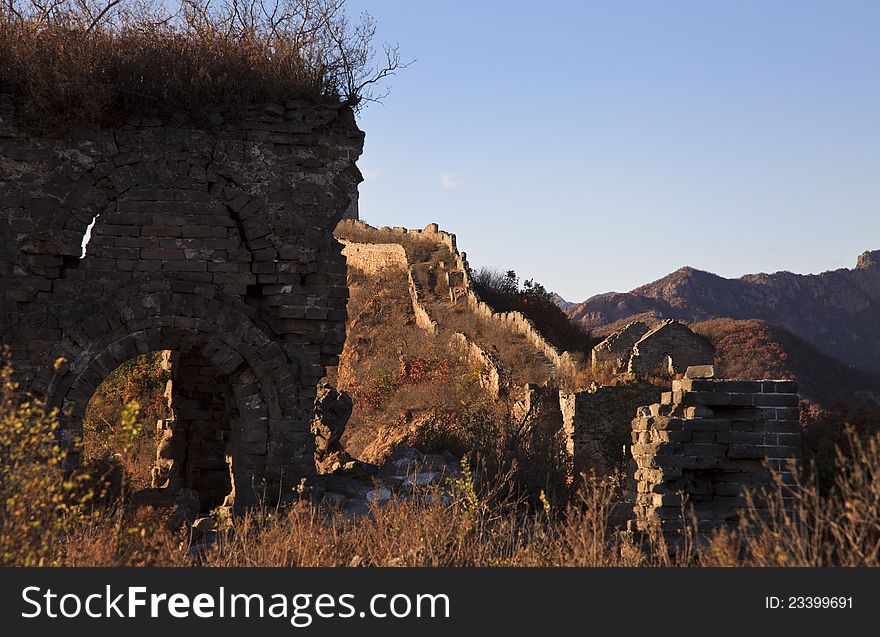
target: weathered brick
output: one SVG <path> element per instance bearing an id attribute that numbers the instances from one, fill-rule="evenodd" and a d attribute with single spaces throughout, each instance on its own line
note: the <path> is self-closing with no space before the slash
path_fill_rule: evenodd
<path id="1" fill-rule="evenodd" d="M 134 118 L 119 130 L 90 129 L 94 143 L 13 133 L 0 146 L 0 159 L 27 163 L 19 179 L 0 181 L 0 207 L 16 214 L 16 230 L 29 249 L 14 253 L 12 264 L 0 242 L 0 333 L 11 346 L 26 389 L 49 391 L 54 358 L 63 352 L 71 370 L 51 385 L 58 403 L 71 409 L 59 439 L 71 442 L 97 384 L 117 365 L 131 357 L 160 349 L 174 350 L 172 396 L 179 422 L 162 424 L 162 435 L 174 436 L 175 427 L 189 427 L 163 458 L 157 463 L 157 487 L 196 486 L 204 504 L 219 505 L 230 490 L 226 449 L 236 458 L 233 468 L 241 485 L 284 479 L 286 486 L 273 492 L 293 493 L 292 487 L 313 471 L 314 438 L 309 431 L 317 383 L 341 350 L 345 317 L 345 262 L 336 244 L 328 240 L 342 207 L 354 198 L 356 186 L 349 177 L 363 141 L 349 113 L 301 103 L 297 111 L 322 124 L 306 126 L 304 134 L 281 128 L 254 129 L 285 140 L 286 148 L 261 145 L 258 165 L 248 155 L 248 120 L 200 131 L 189 117 L 170 119 L 187 127 L 169 126 L 165 118 Z M 304 276 L 315 275 L 309 291 L 297 290 L 295 303 L 272 305 L 268 293 L 254 285 L 260 283 L 302 285 Z M 296 257 L 285 263 L 284 281 L 275 269 L 278 250 Z M 83 232 L 95 220 L 85 259 L 79 260 Z M 301 126 L 278 117 L 287 112 L 275 107 L 271 126 Z M 188 482 L 169 484 L 175 465 Z M 277 306 L 292 314 L 288 319 L 275 317 Z M 85 153 L 92 168 L 88 172 L 79 164 Z"/>

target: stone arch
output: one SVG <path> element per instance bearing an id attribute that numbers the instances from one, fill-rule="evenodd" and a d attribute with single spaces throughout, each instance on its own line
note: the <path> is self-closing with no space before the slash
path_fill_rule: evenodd
<path id="1" fill-rule="evenodd" d="M 340 217 L 351 208 L 360 176 L 355 165 L 365 141 L 349 108 L 298 101 L 243 113 L 241 120 L 208 129 L 162 118 L 128 122 L 124 128 L 91 128 L 87 135 L 44 136 L 15 128 L 0 156 L 21 178 L 0 180 L 0 239 L 15 237 L 0 246 L 0 346 L 10 346 L 13 366 L 21 391 L 69 407 L 68 437 L 96 385 L 126 354 L 163 348 L 196 350 L 230 363 L 242 388 L 241 407 L 264 409 L 267 427 L 241 443 L 248 453 L 242 474 L 286 487 L 314 474 L 314 437 L 310 432 L 316 389 L 328 365 L 335 364 L 345 339 L 346 265 L 332 231 Z M 81 260 L 83 237 L 97 214 L 96 234 Z M 68 360 L 56 373 L 53 362 L 61 356 Z"/>
<path id="2" fill-rule="evenodd" d="M 91 397 L 110 373 L 126 360 L 152 351 L 167 350 L 185 355 L 195 354 L 209 363 L 216 372 L 228 380 L 236 410 L 235 421 L 229 425 L 235 505 L 247 505 L 258 499 L 260 489 L 276 487 L 270 480 L 263 485 L 263 479 L 283 472 L 285 443 L 289 443 L 295 418 L 283 398 L 287 387 L 292 384 L 290 364 L 280 347 L 260 330 L 246 312 L 247 308 L 219 302 L 200 304 L 204 299 L 191 294 L 169 293 L 118 302 L 99 312 L 93 308 L 88 317 L 67 332 L 58 355 L 67 361 L 58 373 L 48 370 L 43 373 L 54 376 L 48 382 L 50 404 L 62 410 L 61 440 L 72 449 L 76 440 L 82 437 L 82 420 Z M 77 454 L 72 453 L 71 464 L 79 461 Z"/>

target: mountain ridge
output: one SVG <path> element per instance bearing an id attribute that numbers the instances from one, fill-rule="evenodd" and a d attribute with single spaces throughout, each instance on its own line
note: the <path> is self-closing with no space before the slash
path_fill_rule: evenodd
<path id="1" fill-rule="evenodd" d="M 612 292 L 595 296 L 566 310 L 570 317 L 587 328 L 602 333 L 602 329 L 633 318 L 676 319 L 691 323 L 719 318 L 742 320 L 758 319 L 784 328 L 831 356 L 866 371 L 880 374 L 880 250 L 861 253 L 852 269 L 843 268 L 816 274 L 796 274 L 786 271 L 752 274 L 730 279 L 691 267 L 683 267 L 653 282 L 638 287 L 627 293 Z"/>

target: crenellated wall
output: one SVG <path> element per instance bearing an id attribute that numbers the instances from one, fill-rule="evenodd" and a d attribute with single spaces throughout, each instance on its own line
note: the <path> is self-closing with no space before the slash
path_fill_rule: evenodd
<path id="1" fill-rule="evenodd" d="M 179 467 L 191 486 L 201 484 L 196 475 L 210 473 L 213 492 L 223 481 L 224 465 L 233 469 L 236 504 L 252 502 L 266 489 L 278 494 L 314 471 L 310 425 L 317 384 L 327 365 L 335 364 L 344 342 L 347 297 L 345 260 L 332 231 L 343 216 L 356 216 L 357 184 L 362 180 L 356 165 L 364 141 L 349 107 L 291 100 L 287 105 L 268 104 L 227 122 L 215 112 L 210 129 L 192 127 L 182 112 L 168 119 L 133 120 L 118 128 L 78 130 L 50 138 L 17 128 L 13 102 L 0 99 L 0 317 L 0 341 L 11 348 L 15 370 L 25 389 L 44 395 L 66 412 L 62 435 L 68 445 L 81 436 L 81 420 L 93 392 L 109 373 L 128 358 L 151 351 L 170 350 L 178 355 L 177 395 L 211 402 L 212 419 L 224 422 L 218 440 L 203 442 L 203 452 L 191 446 Z M 166 435 L 188 435 L 209 426 L 195 422 L 182 407 Z M 199 389 L 198 377 L 223 386 L 231 404 Z"/>
<path id="2" fill-rule="evenodd" d="M 421 240 L 445 247 L 451 252 L 452 264 L 446 274 L 452 301 L 462 299 L 474 313 L 483 318 L 496 323 L 502 328 L 523 336 L 550 361 L 555 370 L 569 372 L 573 370 L 574 364 L 569 354 L 558 350 L 542 335 L 533 322 L 520 312 L 496 312 L 478 296 L 472 287 L 470 270 L 466 254 L 458 251 L 456 235 L 440 230 L 438 224 L 430 224 L 423 230 L 412 230 L 400 227 L 392 227 L 374 228 L 362 222 L 356 222 L 355 226 L 366 232 L 377 233 L 383 237 L 382 243 L 402 243 L 410 239 Z M 411 274 L 410 278 L 414 285 L 418 286 L 418 280 Z"/>
<path id="3" fill-rule="evenodd" d="M 556 371 L 564 373 L 570 373 L 574 371 L 575 365 L 569 353 L 560 351 L 545 338 L 531 320 L 521 313 L 516 311 L 508 312 L 497 312 L 481 299 L 471 283 L 471 273 L 466 254 L 455 251 L 454 253 L 457 264 L 463 274 L 463 285 L 464 291 L 461 295 L 474 313 L 485 318 L 498 323 L 507 329 L 523 336 L 550 361 Z"/>

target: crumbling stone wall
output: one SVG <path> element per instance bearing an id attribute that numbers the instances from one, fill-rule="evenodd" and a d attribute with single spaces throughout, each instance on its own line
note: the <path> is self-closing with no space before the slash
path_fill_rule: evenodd
<path id="1" fill-rule="evenodd" d="M 417 326 L 435 336 L 440 328 L 431 316 L 422 300 L 421 287 L 413 271 L 413 266 L 409 263 L 406 251 L 402 245 L 395 243 L 380 243 L 374 244 L 353 242 L 342 240 L 343 248 L 343 254 L 346 258 L 348 266 L 370 275 L 379 275 L 385 269 L 400 269 L 406 272 L 408 281 L 408 290 Z"/>
<path id="2" fill-rule="evenodd" d="M 481 387 L 486 390 L 492 399 L 498 399 L 501 395 L 502 389 L 505 385 L 504 375 L 494 355 L 485 350 L 462 333 L 456 332 L 453 336 L 453 342 L 458 343 L 467 361 L 479 370 Z"/>
<path id="3" fill-rule="evenodd" d="M 379 275 L 384 271 L 390 269 L 407 270 L 409 266 L 405 249 L 402 245 L 394 243 L 385 243 L 377 244 L 352 242 L 345 240 L 341 240 L 343 247 L 343 254 L 346 258 L 348 267 L 356 269 L 367 275 Z"/>
<path id="4" fill-rule="evenodd" d="M 627 325 L 622 329 L 617 331 L 610 335 L 592 349 L 591 356 L 591 365 L 594 372 L 606 371 L 615 374 L 622 374 L 627 372 L 634 345 L 649 331 L 648 326 L 638 320 Z"/>
<path id="5" fill-rule="evenodd" d="M 471 283 L 471 273 L 466 253 L 458 251 L 456 236 L 440 229 L 437 223 L 431 223 L 424 229 L 411 230 L 401 227 L 379 229 L 401 237 L 410 236 L 432 242 L 446 247 L 451 252 L 453 264 L 445 274 L 449 290 L 450 299 L 454 302 L 460 299 L 476 314 L 497 324 L 503 328 L 523 336 L 548 359 L 555 371 L 573 372 L 575 366 L 569 352 L 561 352 L 544 337 L 531 320 L 518 311 L 497 313 L 478 296 Z M 362 224 L 366 229 L 371 227 Z M 415 278 L 411 277 L 416 284 Z"/>
<path id="6" fill-rule="evenodd" d="M 673 383 L 673 391 L 664 393 L 661 402 L 640 408 L 632 424 L 632 454 L 637 466 L 635 476 L 637 491 L 633 521 L 635 529 L 643 531 L 658 527 L 670 539 L 678 539 L 682 524 L 682 503 L 691 507 L 701 530 L 707 531 L 738 522 L 738 512 L 745 504 L 743 493 L 746 488 L 755 490 L 771 486 L 771 476 L 766 464 L 779 473 L 784 483 L 793 483 L 790 460 L 800 458 L 799 399 L 794 381 L 744 381 L 707 378 L 686 378 Z"/>
<path id="7" fill-rule="evenodd" d="M 632 416 L 639 406 L 659 400 L 662 389 L 652 384 L 636 382 L 613 386 L 595 387 L 591 391 L 573 392 L 560 392 L 559 399 L 568 451 L 573 461 L 575 475 L 593 472 L 602 476 L 625 462 L 624 447 L 629 443 Z"/>
<path id="8" fill-rule="evenodd" d="M 24 389 L 45 395 L 66 414 L 61 435 L 68 446 L 81 436 L 84 411 L 95 389 L 117 365 L 138 354 L 171 349 L 179 362 L 173 393 L 175 420 L 162 424 L 165 461 L 156 466 L 158 484 L 202 487 L 211 500 L 219 500 L 224 471 L 232 471 L 230 491 L 237 505 L 252 503 L 264 488 L 283 495 L 304 476 L 314 474 L 314 441 L 310 429 L 316 387 L 327 365 L 335 365 L 344 342 L 347 294 L 345 261 L 332 231 L 343 215 L 356 215 L 356 189 L 361 177 L 355 165 L 364 141 L 349 107 L 293 101 L 284 105 L 268 104 L 227 123 L 215 112 L 210 130 L 192 127 L 182 112 L 167 120 L 134 120 L 113 130 L 93 128 L 50 137 L 19 129 L 9 99 L 0 99 L 0 235 L 0 341 L 11 348 L 15 369 Z M 83 258 L 83 242 L 89 228 L 91 236 Z M 173 443 L 181 435 L 188 443 Z"/>
<path id="9" fill-rule="evenodd" d="M 564 429 L 564 419 L 560 403 L 560 392 L 553 384 L 539 385 L 530 383 L 520 388 L 512 398 L 511 415 L 519 422 L 533 425 L 549 433 L 554 434 Z"/>
<path id="10" fill-rule="evenodd" d="M 690 366 L 714 365 L 715 348 L 707 341 L 693 332 L 683 323 L 673 320 L 666 320 L 643 335 L 633 346 L 632 355 L 629 360 L 628 372 L 638 377 L 644 378 L 659 370 L 675 374 L 683 374 Z"/>

